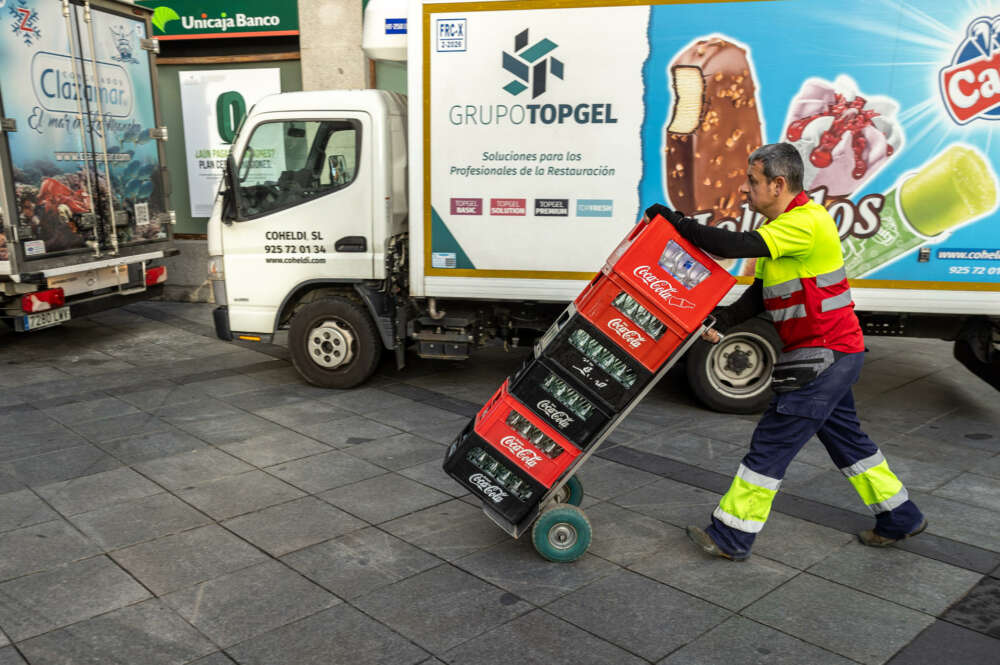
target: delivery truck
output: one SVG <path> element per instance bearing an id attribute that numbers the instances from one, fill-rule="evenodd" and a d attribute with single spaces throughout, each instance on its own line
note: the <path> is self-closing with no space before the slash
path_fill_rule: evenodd
<path id="1" fill-rule="evenodd" d="M 168 132 L 160 125 L 155 68 L 156 39 L 149 39 L 151 11 L 118 0 L 9 0 L 0 3 L 4 31 L 0 37 L 0 111 L 3 133 L 0 142 L 0 321 L 18 331 L 33 331 L 62 323 L 73 317 L 159 294 L 166 279 L 166 267 L 157 262 L 174 253 L 163 144 Z"/>
<path id="2" fill-rule="evenodd" d="M 209 272 L 215 286 L 217 332 L 223 339 L 266 340 L 286 328 L 293 365 L 312 384 L 341 388 L 358 385 L 372 374 L 383 350 L 393 351 L 401 368 L 407 349 L 426 358 L 463 359 L 482 344 L 529 345 L 591 280 L 609 251 L 655 201 L 665 203 L 702 223 L 734 230 L 752 230 L 767 220 L 750 210 L 740 189 L 751 150 L 766 142 L 789 141 L 803 155 L 807 194 L 830 210 L 840 229 L 854 301 L 866 334 L 932 337 L 955 341 L 956 355 L 981 377 L 998 387 L 1000 327 L 1000 225 L 996 175 L 1000 146 L 989 141 L 1000 117 L 998 19 L 930 0 L 877 3 L 849 0 L 835 6 L 801 0 L 779 2 L 637 3 L 630 0 L 506 2 L 372 2 L 366 11 L 365 44 L 369 57 L 407 59 L 407 96 L 373 90 L 288 93 L 265 98 L 252 108 L 238 133 L 209 225 Z M 687 355 L 686 372 L 695 395 L 712 408 L 742 413 L 762 408 L 770 398 L 769 378 L 780 344 L 770 320 L 753 319 L 732 330 L 718 346 L 700 342 Z M 738 282 L 730 300 L 754 279 L 754 260 L 724 261 Z M 683 307 L 684 299 L 666 284 L 651 284 Z M 928 19 L 941 28 L 931 46 L 924 36 Z M 803 26 L 781 30 L 782 48 L 773 48 L 777 26 Z"/>

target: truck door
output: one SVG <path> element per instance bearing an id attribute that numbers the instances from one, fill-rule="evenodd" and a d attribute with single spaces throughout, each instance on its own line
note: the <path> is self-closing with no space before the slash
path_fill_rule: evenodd
<path id="1" fill-rule="evenodd" d="M 373 167 L 370 158 L 370 117 L 364 113 L 342 113 L 304 119 L 269 118 L 266 114 L 255 120 L 235 161 L 237 174 L 236 219 L 223 226 L 222 237 L 230 322 L 235 331 L 272 332 L 278 307 L 297 285 L 313 280 L 356 280 L 373 278 L 372 220 L 371 207 Z"/>

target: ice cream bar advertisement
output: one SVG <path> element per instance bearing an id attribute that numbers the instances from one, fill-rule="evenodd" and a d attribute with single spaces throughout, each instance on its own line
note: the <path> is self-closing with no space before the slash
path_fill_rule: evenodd
<path id="1" fill-rule="evenodd" d="M 744 182 L 748 155 L 761 144 L 785 141 L 794 145 L 804 161 L 806 193 L 829 210 L 839 227 L 849 277 L 860 286 L 959 288 L 1000 290 L 1000 136 L 1000 17 L 1000 2 L 920 0 L 784 0 L 640 5 L 610 0 L 604 5 L 538 2 L 532 11 L 488 11 L 492 3 L 430 15 L 428 71 L 433 72 L 425 120 L 434 149 L 427 159 L 431 176 L 428 273 L 565 278 L 590 273 L 650 204 L 660 201 L 707 225 L 745 231 L 758 227 L 767 220 L 751 211 L 738 187 Z M 499 272 L 512 251 L 528 257 L 522 271 Z M 732 274 L 750 279 L 752 259 L 728 262 Z"/>
<path id="2" fill-rule="evenodd" d="M 92 252 L 98 245 L 138 243 L 166 238 L 169 215 L 160 181 L 159 147 L 148 131 L 156 127 L 149 54 L 140 47 L 147 30 L 143 19 L 92 8 L 89 22 L 84 20 L 85 8 L 71 4 L 65 17 L 59 3 L 36 0 L 0 0 L 0 19 L 4 28 L 0 43 L 0 90 L 4 117 L 16 123 L 16 131 L 5 132 L 10 158 L 13 192 L 12 218 L 8 222 L 15 232 L 0 234 L 0 262 L 8 258 L 15 236 L 26 260 L 41 259 L 67 252 Z"/>

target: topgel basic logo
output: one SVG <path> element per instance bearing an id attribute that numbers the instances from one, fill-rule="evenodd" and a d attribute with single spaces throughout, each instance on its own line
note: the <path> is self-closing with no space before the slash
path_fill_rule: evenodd
<path id="1" fill-rule="evenodd" d="M 546 37 L 528 48 L 529 30 L 525 29 L 514 37 L 514 55 L 503 52 L 503 68 L 518 78 L 502 87 L 514 97 L 531 87 L 533 100 L 546 91 L 547 71 L 562 81 L 564 73 L 564 64 L 554 57 L 544 57 L 559 46 Z"/>
<path id="2" fill-rule="evenodd" d="M 972 21 L 967 28 L 966 36 L 956 50 L 951 65 L 941 70 L 940 87 L 945 106 L 954 121 L 962 126 L 977 119 L 1000 120 L 1000 15 L 992 17 L 979 17 Z"/>

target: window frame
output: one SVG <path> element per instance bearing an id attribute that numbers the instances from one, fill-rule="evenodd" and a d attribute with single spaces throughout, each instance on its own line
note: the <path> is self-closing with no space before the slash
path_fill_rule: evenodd
<path id="1" fill-rule="evenodd" d="M 363 124 L 359 118 L 288 118 L 265 120 L 254 125 L 247 139 L 240 156 L 240 160 L 236 167 L 236 172 L 232 174 L 233 186 L 238 190 L 242 190 L 241 183 L 239 176 L 243 161 L 249 151 L 252 140 L 258 128 L 270 124 L 281 123 L 285 124 L 314 122 L 321 123 L 340 123 L 349 124 L 355 131 L 355 177 L 345 185 L 333 187 L 319 195 L 308 199 L 290 203 L 261 212 L 250 215 L 246 215 L 239 204 L 246 199 L 242 191 L 236 192 L 238 196 L 234 204 L 236 215 L 235 222 L 251 221 L 296 207 L 325 197 L 331 194 L 344 191 L 358 181 L 362 166 L 362 154 Z M 323 168 L 328 167 L 324 158 Z M 312 145 L 308 154 L 312 153 Z"/>

